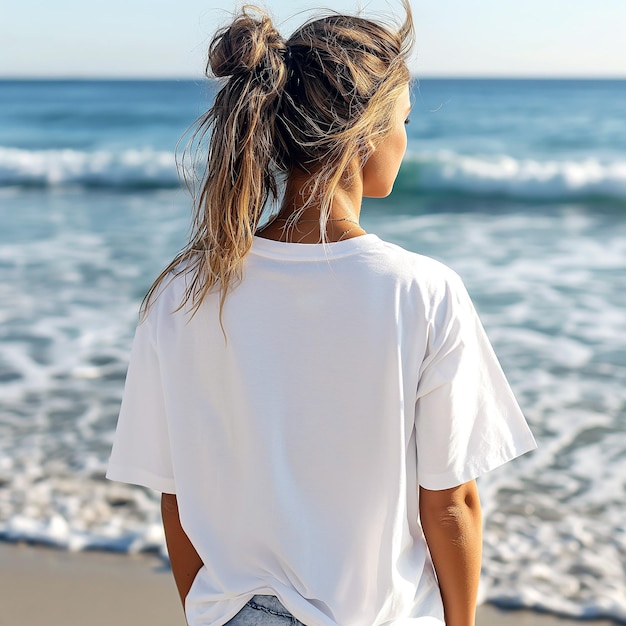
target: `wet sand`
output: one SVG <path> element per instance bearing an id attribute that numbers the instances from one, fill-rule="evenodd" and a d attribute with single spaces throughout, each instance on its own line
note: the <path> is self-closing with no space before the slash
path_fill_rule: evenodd
<path id="1" fill-rule="evenodd" d="M 158 557 L 149 555 L 123 555 L 99 552 L 71 553 L 43 547 L 0 543 L 0 626 L 28 625 L 65 626 L 186 626 L 183 613 L 170 570 Z M 477 626 L 611 626 L 611 621 L 575 621 L 527 611 L 502 611 L 488 605 L 479 608 Z"/>

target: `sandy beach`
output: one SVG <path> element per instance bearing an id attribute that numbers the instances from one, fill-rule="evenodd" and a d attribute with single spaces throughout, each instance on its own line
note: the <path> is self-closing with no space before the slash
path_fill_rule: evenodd
<path id="1" fill-rule="evenodd" d="M 0 626 L 26 625 L 67 626 L 106 626 L 117 625 L 184 626 L 185 622 L 171 573 L 158 557 L 144 554 L 132 556 L 98 552 L 72 553 L 41 547 L 0 543 L 0 586 L 2 598 L 0 605 Z M 484 606 L 479 609 L 478 626 L 580 626 L 581 622 L 525 611 L 501 611 L 491 606 Z M 611 621 L 584 621 L 588 626 L 611 626 Z"/>

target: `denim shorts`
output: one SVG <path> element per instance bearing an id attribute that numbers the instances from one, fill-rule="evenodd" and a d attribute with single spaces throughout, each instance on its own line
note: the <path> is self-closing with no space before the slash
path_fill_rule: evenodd
<path id="1" fill-rule="evenodd" d="M 305 626 L 292 615 L 282 604 L 277 597 L 270 595 L 255 595 L 251 599 L 234 617 L 225 624 L 225 626 L 255 626 L 259 625 L 268 626 Z"/>

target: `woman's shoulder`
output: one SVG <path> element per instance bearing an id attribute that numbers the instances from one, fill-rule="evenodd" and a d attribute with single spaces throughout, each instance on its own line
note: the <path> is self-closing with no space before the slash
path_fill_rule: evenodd
<path id="1" fill-rule="evenodd" d="M 183 260 L 166 273 L 161 275 L 154 283 L 142 307 L 141 321 L 150 325 L 155 325 L 178 314 L 186 314 L 187 306 L 182 306 L 185 302 L 185 295 L 193 280 L 194 270 L 193 263 L 188 260 Z"/>
<path id="2" fill-rule="evenodd" d="M 400 245 L 380 239 L 380 252 L 386 256 L 391 266 L 407 278 L 429 291 L 441 292 L 460 289 L 465 289 L 460 275 L 453 269 L 442 261 L 430 256 L 406 249 Z"/>

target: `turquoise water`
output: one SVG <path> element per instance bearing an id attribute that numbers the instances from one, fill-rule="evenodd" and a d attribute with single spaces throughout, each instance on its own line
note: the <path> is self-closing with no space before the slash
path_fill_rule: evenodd
<path id="1" fill-rule="evenodd" d="M 485 513 L 484 599 L 510 606 L 528 606 L 576 616 L 606 615 L 626 622 L 626 437 L 626 162 L 625 81 L 424 80 L 414 85 L 408 152 L 391 198 L 365 202 L 362 220 L 367 229 L 406 247 L 442 260 L 462 274 L 541 448 L 480 480 Z M 188 224 L 189 198 L 179 186 L 173 152 L 181 133 L 206 108 L 214 87 L 195 82 L 0 81 L 0 537 L 7 541 L 26 539 L 73 549 L 101 548 L 125 551 L 164 550 L 157 496 L 143 489 L 110 483 L 102 478 L 111 442 L 139 301 L 157 273 L 183 244 Z"/>

